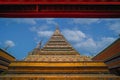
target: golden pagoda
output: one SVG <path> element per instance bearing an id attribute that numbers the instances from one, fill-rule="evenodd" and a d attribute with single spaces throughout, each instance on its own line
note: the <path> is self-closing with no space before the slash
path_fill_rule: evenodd
<path id="1" fill-rule="evenodd" d="M 36 61 L 51 62 L 74 62 L 88 60 L 86 61 L 91 61 L 90 57 L 84 56 L 80 56 L 80 54 L 72 47 L 61 33 L 57 27 L 56 29 L 52 36 L 45 46 L 41 49 L 40 50 L 41 46 L 41 42 L 39 43 L 35 49 L 31 52 L 29 54 L 25 59 L 25 61 Z"/>
<path id="2" fill-rule="evenodd" d="M 1 77 L 0 75 L 0 79 L 5 80 L 81 80 L 103 80 L 120 80 L 120 77 L 114 75 L 109 73 L 108 66 L 107 68 L 106 64 L 100 61 L 92 61 L 90 57 L 86 56 L 81 56 L 69 43 L 61 33 L 59 29 L 57 27 L 55 31 L 49 40 L 42 49 L 41 46 L 41 42 L 39 43 L 35 49 L 33 49 L 23 61 L 14 61 L 9 65 L 8 74 L 5 75 Z"/>

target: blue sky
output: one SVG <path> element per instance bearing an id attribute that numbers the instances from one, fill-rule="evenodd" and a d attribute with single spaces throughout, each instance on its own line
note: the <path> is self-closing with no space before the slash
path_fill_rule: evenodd
<path id="1" fill-rule="evenodd" d="M 27 56 L 28 54 L 28 52 L 32 51 L 36 46 L 39 41 L 43 40 L 42 45 L 43 47 L 53 33 L 56 28 L 56 26 L 59 26 L 59 28 L 62 33 L 75 49 L 82 55 L 92 56 L 95 55 L 101 51 L 116 40 L 117 39 L 118 39 L 120 32 L 120 18 L 115 18 L 117 19 L 111 18 L 113 19 L 99 18 L 0 18 L 0 48 L 4 49 L 5 48 L 8 46 L 10 47 L 7 50 L 10 54 L 14 56 L 18 59 L 20 60 Z"/>

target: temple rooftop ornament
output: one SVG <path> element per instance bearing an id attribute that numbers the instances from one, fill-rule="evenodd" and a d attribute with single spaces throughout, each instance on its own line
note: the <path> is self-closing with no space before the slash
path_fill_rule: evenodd
<path id="1" fill-rule="evenodd" d="M 40 41 L 36 47 L 37 49 L 41 49 L 41 47 L 42 41 Z"/>

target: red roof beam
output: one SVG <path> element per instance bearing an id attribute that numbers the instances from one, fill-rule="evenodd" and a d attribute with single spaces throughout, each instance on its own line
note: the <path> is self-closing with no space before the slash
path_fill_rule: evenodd
<path id="1" fill-rule="evenodd" d="M 107 18 L 111 17 L 112 18 L 116 18 L 120 17 L 119 12 L 118 13 L 116 12 L 117 13 L 111 12 L 101 12 L 103 13 L 95 12 L 73 12 L 69 13 L 68 11 L 68 13 L 60 12 L 59 13 L 55 12 L 49 12 L 51 13 L 47 12 L 49 13 L 43 12 L 39 12 L 41 13 L 0 13 L 0 17 L 12 17 L 17 18 L 18 17 L 25 18 L 29 18 L 27 17 L 32 18 L 39 18 L 37 17 L 46 18 L 54 17 L 58 18 L 56 17 L 61 18 L 65 18 L 63 17 L 70 18 L 80 18 L 78 17 L 83 18 Z"/>
<path id="2" fill-rule="evenodd" d="M 120 1 L 116 0 L 56 0 L 58 1 L 54 0 L 0 0 L 0 5 L 7 4 L 89 4 L 94 5 L 92 4 L 97 5 L 101 5 L 99 4 L 104 5 L 116 5 L 120 4 Z"/>

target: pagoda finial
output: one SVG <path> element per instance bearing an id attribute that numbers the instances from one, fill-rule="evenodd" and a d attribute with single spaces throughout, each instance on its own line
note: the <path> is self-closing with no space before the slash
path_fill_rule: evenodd
<path id="1" fill-rule="evenodd" d="M 54 35 L 60 35 L 61 34 L 57 23 L 56 25 L 56 29 L 54 33 Z"/>
<path id="2" fill-rule="evenodd" d="M 41 40 L 36 47 L 37 49 L 41 49 L 42 40 Z"/>

